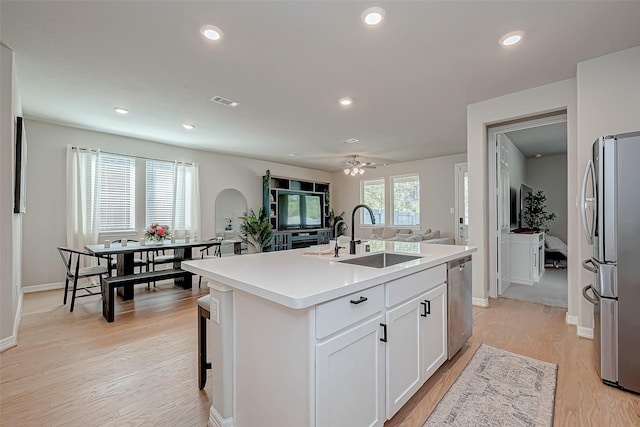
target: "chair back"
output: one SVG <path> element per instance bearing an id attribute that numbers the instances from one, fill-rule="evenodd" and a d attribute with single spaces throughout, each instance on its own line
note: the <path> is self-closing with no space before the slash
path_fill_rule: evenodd
<path id="1" fill-rule="evenodd" d="M 100 263 L 100 259 L 104 257 L 97 256 L 85 251 L 81 251 L 73 249 L 66 247 L 56 247 L 65 265 L 66 269 L 66 273 L 68 277 L 72 278 L 77 275 L 81 267 L 80 265 L 81 257 L 85 256 L 97 259 L 98 266 Z M 109 266 L 109 269 L 111 266 L 111 259 L 105 256 L 104 258 Z"/>

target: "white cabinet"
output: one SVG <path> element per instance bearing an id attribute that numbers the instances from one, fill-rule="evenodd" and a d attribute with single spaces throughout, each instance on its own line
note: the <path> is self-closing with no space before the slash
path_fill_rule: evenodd
<path id="1" fill-rule="evenodd" d="M 511 282 L 520 284 L 531 285 L 540 281 L 544 273 L 544 233 L 523 234 L 517 233 L 513 233 L 510 238 L 511 256 L 510 268 L 511 272 Z"/>
<path id="2" fill-rule="evenodd" d="M 421 371 L 424 382 L 447 360 L 447 305 L 446 284 L 443 284 L 424 294 L 422 303 L 426 304 L 427 311 L 426 316 L 422 318 L 420 339 L 422 352 L 422 367 Z"/>
<path id="3" fill-rule="evenodd" d="M 316 313 L 316 398 L 316 427 L 351 426 L 382 426 L 385 420 L 384 399 L 384 374 L 385 326 L 383 326 L 384 294 L 383 284 L 316 306 Z"/>
<path id="4" fill-rule="evenodd" d="M 380 315 L 332 338 L 316 346 L 316 427 L 352 426 L 382 426 L 385 420 L 384 401 L 384 342 L 381 341 L 383 330 L 380 324 L 384 318 Z"/>
<path id="5" fill-rule="evenodd" d="M 401 408 L 446 359 L 446 267 L 441 265 L 316 306 L 316 320 L 315 371 L 316 391 L 316 426 L 381 426 Z"/>
<path id="6" fill-rule="evenodd" d="M 388 339 L 386 350 L 386 417 L 390 419 L 446 360 L 447 319 L 446 304 L 446 270 L 443 265 L 387 283 L 387 305 L 394 303 L 398 294 L 408 295 L 409 289 L 413 290 L 410 300 L 395 305 L 386 312 Z M 417 297 L 415 292 L 421 292 Z"/>

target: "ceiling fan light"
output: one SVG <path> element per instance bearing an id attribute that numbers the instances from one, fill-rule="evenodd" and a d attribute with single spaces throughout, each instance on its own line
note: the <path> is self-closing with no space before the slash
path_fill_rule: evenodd
<path id="1" fill-rule="evenodd" d="M 359 172 L 362 176 L 363 175 L 365 171 L 364 169 L 360 169 Z"/>
<path id="2" fill-rule="evenodd" d="M 349 168 L 345 168 L 347 169 L 344 169 L 344 174 L 347 175 L 350 173 L 350 169 Z"/>
<path id="3" fill-rule="evenodd" d="M 350 175 L 353 176 L 357 175 L 355 174 L 357 173 L 353 170 L 352 169 Z"/>

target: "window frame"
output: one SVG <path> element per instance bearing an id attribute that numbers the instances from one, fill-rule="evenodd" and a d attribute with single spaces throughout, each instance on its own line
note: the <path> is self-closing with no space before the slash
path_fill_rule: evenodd
<path id="1" fill-rule="evenodd" d="M 421 223 L 420 219 L 421 213 L 420 180 L 420 174 L 417 172 L 407 174 L 392 176 L 389 177 L 390 185 L 389 209 L 390 221 L 391 226 L 399 228 L 420 228 Z M 395 190 L 396 183 L 409 182 L 409 178 L 416 178 L 410 181 L 417 183 L 416 194 L 416 198 L 414 201 L 417 205 L 417 210 L 412 217 L 418 221 L 411 224 L 400 224 L 396 223 L 396 204 L 398 203 L 396 200 L 396 188 Z"/>
<path id="2" fill-rule="evenodd" d="M 386 184 L 386 180 L 383 176 L 382 178 L 360 179 L 360 203 L 370 205 L 365 202 L 365 188 L 369 182 L 371 185 L 382 184 L 382 203 L 381 212 L 378 216 L 382 219 L 378 223 L 378 218 L 376 218 L 376 224 L 370 224 L 370 217 L 368 213 L 365 209 L 361 209 L 360 216 L 360 225 L 365 227 L 386 226 L 386 219 L 387 211 L 386 206 L 387 200 L 386 193 L 387 189 Z M 376 207 L 374 206 L 369 206 L 375 211 Z"/>

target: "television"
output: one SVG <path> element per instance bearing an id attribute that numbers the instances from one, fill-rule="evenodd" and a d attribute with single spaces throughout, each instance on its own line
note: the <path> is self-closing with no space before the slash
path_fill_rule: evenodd
<path id="1" fill-rule="evenodd" d="M 294 193 L 280 193 L 278 196 L 278 230 L 306 229 L 321 228 L 323 223 L 322 195 L 316 194 Z"/>

